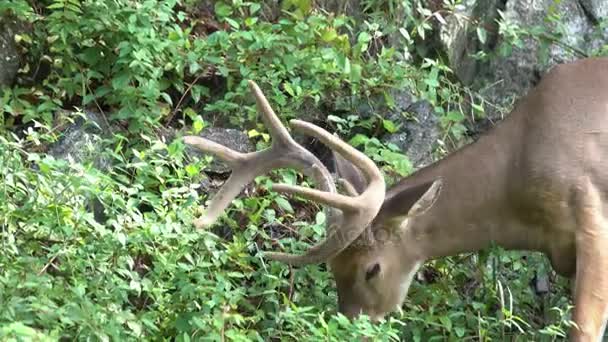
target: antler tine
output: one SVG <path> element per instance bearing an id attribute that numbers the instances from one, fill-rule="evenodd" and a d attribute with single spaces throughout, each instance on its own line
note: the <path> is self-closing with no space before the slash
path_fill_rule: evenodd
<path id="1" fill-rule="evenodd" d="M 295 255 L 284 253 L 267 253 L 267 258 L 288 263 L 294 265 L 300 265 L 325 261 L 335 256 L 356 240 L 369 226 L 379 211 L 385 195 L 385 185 L 381 172 L 373 162 L 361 152 L 314 124 L 297 120 L 290 121 L 295 129 L 317 138 L 362 170 L 367 180 L 368 186 L 362 193 L 355 197 L 348 197 L 337 194 L 329 194 L 310 189 L 275 184 L 274 188 L 279 191 L 298 194 L 316 201 L 324 203 L 337 208 L 343 209 L 341 225 L 338 229 L 327 229 L 329 235 L 325 240 L 309 249 L 302 255 Z M 357 193 L 352 186 L 346 192 Z"/>
<path id="2" fill-rule="evenodd" d="M 273 142 L 295 143 L 287 130 L 277 116 L 259 87 L 254 81 L 249 80 L 248 83 L 250 89 L 255 97 L 258 108 L 262 114 L 262 118 L 269 132 L 273 138 Z"/>
<path id="3" fill-rule="evenodd" d="M 288 184 L 276 184 L 271 187 L 274 191 L 291 194 L 296 194 L 315 202 L 322 203 L 331 207 L 346 211 L 351 211 L 356 209 L 357 205 L 352 197 L 344 196 L 337 193 L 326 192 L 304 187 L 287 185 Z"/>
<path id="4" fill-rule="evenodd" d="M 342 231 L 339 229 L 327 229 L 332 232 L 324 241 L 308 249 L 305 255 L 296 255 L 287 253 L 273 252 L 266 252 L 265 255 L 269 259 L 286 263 L 295 266 L 300 266 L 308 264 L 322 263 L 335 256 L 336 254 L 336 250 L 335 246 L 347 246 L 360 235 L 354 235 L 351 237 L 341 235 Z M 342 250 L 343 249 L 339 249 L 338 252 Z"/>
<path id="5" fill-rule="evenodd" d="M 338 181 L 338 182 L 343 188 L 346 193 L 350 196 L 354 197 L 359 195 L 359 194 L 353 185 L 347 180 L 343 178 L 339 178 Z"/>
<path id="6" fill-rule="evenodd" d="M 289 122 L 298 130 L 305 134 L 310 135 L 317 138 L 333 150 L 341 154 L 342 156 L 361 169 L 366 177 L 368 182 L 368 186 L 366 190 L 376 190 L 380 184 L 383 189 L 384 187 L 384 182 L 382 174 L 372 160 L 356 149 L 323 129 L 313 124 L 303 121 L 294 119 Z"/>
<path id="7" fill-rule="evenodd" d="M 194 147 L 204 152 L 210 153 L 218 157 L 227 163 L 232 167 L 235 163 L 243 160 L 244 154 L 233 150 L 210 140 L 197 136 L 185 136 L 184 141 L 185 143 Z"/>
<path id="8" fill-rule="evenodd" d="M 230 204 L 235 197 L 240 193 L 245 184 L 249 183 L 251 180 L 244 182 L 243 175 L 242 173 L 233 173 L 226 182 L 214 196 L 206 210 L 204 215 L 197 219 L 193 222 L 196 228 L 203 228 L 212 225 Z"/>

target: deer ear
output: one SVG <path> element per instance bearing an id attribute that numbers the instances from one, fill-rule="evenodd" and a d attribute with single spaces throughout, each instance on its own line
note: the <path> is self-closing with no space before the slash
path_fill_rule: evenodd
<path id="1" fill-rule="evenodd" d="M 367 186 L 367 182 L 365 178 L 359 169 L 349 161 L 342 157 L 339 153 L 333 152 L 336 170 L 338 177 L 349 183 L 356 190 L 357 194 L 361 194 L 365 190 Z"/>
<path id="2" fill-rule="evenodd" d="M 443 184 L 441 179 L 438 179 L 432 182 L 428 188 L 424 193 L 412 206 L 409 210 L 407 216 L 410 217 L 414 217 L 423 214 L 433 206 L 437 200 L 441 191 Z"/>
<path id="3" fill-rule="evenodd" d="M 374 236 L 376 240 L 380 240 L 381 232 L 392 231 L 396 229 L 399 231 L 405 231 L 409 225 L 410 218 L 423 214 L 431 208 L 436 202 L 439 197 L 443 183 L 441 179 L 434 180 L 411 186 L 397 187 L 392 193 L 392 195 L 386 197 L 383 203 L 380 211 L 375 220 L 374 231 Z"/>
<path id="4" fill-rule="evenodd" d="M 400 189 L 395 189 L 392 196 L 387 196 L 377 217 L 380 221 L 385 220 L 395 220 L 399 221 L 409 217 L 421 215 L 431 208 L 439 196 L 443 184 L 441 179 L 437 179 Z"/>

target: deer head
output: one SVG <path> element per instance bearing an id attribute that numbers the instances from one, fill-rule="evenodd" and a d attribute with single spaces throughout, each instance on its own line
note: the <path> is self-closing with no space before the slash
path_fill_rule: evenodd
<path id="1" fill-rule="evenodd" d="M 406 295 L 413 276 L 425 259 L 425 255 L 415 241 L 408 238 L 407 233 L 418 217 L 427 211 L 435 202 L 441 190 L 442 181 L 439 179 L 411 187 L 390 198 L 385 198 L 379 212 L 361 236 L 336 256 L 327 260 L 337 285 L 339 311 L 349 317 L 354 317 L 361 313 L 367 314 L 374 320 L 380 319 L 387 313 L 399 309 Z M 348 194 L 354 196 L 365 188 L 366 182 L 356 167 L 338 154 L 334 155 L 339 182 Z"/>
<path id="2" fill-rule="evenodd" d="M 212 224 L 246 185 L 256 177 L 277 168 L 291 167 L 298 170 L 315 180 L 318 189 L 279 184 L 273 186 L 273 191 L 298 195 L 328 207 L 327 238 L 309 249 L 302 256 L 276 252 L 267 252 L 266 257 L 296 266 L 306 264 L 327 262 L 336 282 L 339 301 L 339 311 L 350 317 L 363 313 L 377 319 L 401 306 L 413 275 L 423 261 L 423 254 L 416 247 L 415 240 L 408 243 L 403 240 L 404 234 L 412 224 L 432 206 L 441 191 L 441 180 L 433 180 L 401 191 L 395 196 L 385 200 L 385 183 L 380 171 L 373 161 L 362 153 L 318 126 L 298 120 L 291 120 L 291 126 L 297 131 L 315 137 L 333 150 L 340 184 L 344 194 L 338 193 L 335 183 L 326 167 L 312 154 L 293 140 L 272 109 L 258 86 L 250 80 L 249 84 L 272 139 L 271 147 L 262 151 L 245 154 L 234 151 L 201 137 L 187 136 L 183 139 L 186 143 L 220 158 L 232 168 L 232 175 L 211 201 L 203 217 L 195 221 L 196 227 L 201 228 Z"/>

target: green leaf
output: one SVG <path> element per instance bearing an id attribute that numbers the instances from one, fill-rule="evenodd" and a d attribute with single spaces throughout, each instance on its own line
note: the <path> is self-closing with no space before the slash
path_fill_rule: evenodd
<path id="1" fill-rule="evenodd" d="M 190 177 L 197 175 L 200 173 L 200 168 L 194 164 L 189 164 L 185 166 L 185 170 Z"/>
<path id="2" fill-rule="evenodd" d="M 318 211 L 315 217 L 315 223 L 318 225 L 324 225 L 326 222 L 326 214 L 322 211 Z"/>
<path id="3" fill-rule="evenodd" d="M 220 18 L 225 18 L 229 16 L 233 13 L 231 6 L 228 5 L 221 1 L 215 3 L 215 14 Z"/>
<path id="4" fill-rule="evenodd" d="M 370 40 L 371 42 L 372 37 L 368 32 L 364 31 L 363 31 L 361 32 L 360 32 L 357 38 L 357 42 L 360 43 L 368 43 Z"/>
<path id="5" fill-rule="evenodd" d="M 122 246 L 126 246 L 127 237 L 124 233 L 120 232 L 115 232 L 114 236 L 115 236 L 116 239 Z"/>
<path id="6" fill-rule="evenodd" d="M 362 78 L 363 68 L 360 64 L 356 63 L 351 65 L 351 72 L 350 76 L 351 82 L 356 83 L 360 82 Z"/>
<path id="7" fill-rule="evenodd" d="M 331 42 L 337 38 L 338 36 L 337 32 L 333 28 L 329 28 L 325 30 L 324 30 L 321 36 L 321 40 L 324 42 L 328 43 Z"/>
<path id="8" fill-rule="evenodd" d="M 434 88 L 438 88 L 440 84 L 438 78 L 439 74 L 439 69 L 435 68 L 434 67 L 425 79 L 424 78 L 424 83 L 428 85 L 429 87 Z"/>
<path id="9" fill-rule="evenodd" d="M 291 205 L 288 200 L 281 196 L 277 196 L 275 199 L 275 203 L 284 211 L 288 212 L 289 213 L 293 213 L 293 209 Z"/>
<path id="10" fill-rule="evenodd" d="M 464 114 L 459 111 L 449 111 L 445 116 L 446 119 L 452 122 L 462 122 L 465 118 Z"/>
<path id="11" fill-rule="evenodd" d="M 64 4 L 60 2 L 57 2 L 52 4 L 48 6 L 47 5 L 47 9 L 62 9 L 64 8 Z"/>
<path id="12" fill-rule="evenodd" d="M 180 35 L 175 31 L 170 31 L 168 35 L 168 39 L 172 41 L 178 41 L 180 39 Z"/>
<path id="13" fill-rule="evenodd" d="M 198 114 L 193 122 L 192 126 L 194 134 L 197 134 L 202 131 L 205 127 L 206 126 L 205 122 Z"/>
<path id="14" fill-rule="evenodd" d="M 258 12 L 261 8 L 261 4 L 260 4 L 256 2 L 252 2 L 249 4 L 250 12 L 252 15 Z"/>
<path id="15" fill-rule="evenodd" d="M 393 121 L 384 119 L 382 121 L 384 129 L 388 132 L 390 133 L 394 133 L 398 131 L 398 126 L 395 125 Z"/>
<path id="16" fill-rule="evenodd" d="M 344 61 L 344 73 L 346 74 L 350 74 L 351 72 L 351 68 L 350 61 L 348 57 L 346 57 Z"/>
<path id="17" fill-rule="evenodd" d="M 240 24 L 235 20 L 226 17 L 226 18 L 223 19 L 227 22 L 228 22 L 228 24 L 236 30 L 239 30 L 240 28 Z"/>
<path id="18" fill-rule="evenodd" d="M 250 17 L 245 19 L 245 24 L 247 27 L 251 27 L 257 23 L 258 22 L 258 18 L 256 17 Z"/>
<path id="19" fill-rule="evenodd" d="M 440 316 L 439 319 L 442 324 L 446 329 L 447 331 L 451 331 L 452 329 L 452 322 L 450 318 L 446 316 Z"/>
<path id="20" fill-rule="evenodd" d="M 290 96 L 295 97 L 295 93 L 293 89 L 289 83 L 283 83 L 283 87 L 284 89 Z"/>
<path id="21" fill-rule="evenodd" d="M 355 147 L 366 144 L 369 140 L 369 137 L 366 136 L 362 134 L 356 134 L 353 138 L 349 140 L 349 144 Z"/>
<path id="22" fill-rule="evenodd" d="M 348 57 L 344 55 L 341 54 L 337 56 L 337 61 L 338 67 L 342 69 L 342 71 L 346 74 L 350 74 L 351 70 L 350 65 L 350 61 Z"/>
<path id="23" fill-rule="evenodd" d="M 409 33 L 406 29 L 402 27 L 403 28 L 399 28 L 399 31 L 401 35 L 405 38 L 408 43 L 412 41 L 411 37 Z"/>
<path id="24" fill-rule="evenodd" d="M 479 26 L 476 29 L 477 36 L 479 40 L 482 44 L 485 44 L 487 41 L 487 32 L 483 27 Z"/>

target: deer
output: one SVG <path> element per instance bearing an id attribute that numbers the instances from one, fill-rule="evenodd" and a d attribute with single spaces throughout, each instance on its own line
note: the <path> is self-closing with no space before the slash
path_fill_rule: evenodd
<path id="1" fill-rule="evenodd" d="M 573 320 L 576 324 L 570 331 L 571 341 L 601 341 L 608 316 L 608 215 L 606 199 L 608 192 L 608 110 L 608 59 L 589 58 L 553 66 L 529 93 L 517 101 L 511 113 L 473 142 L 437 161 L 412 173 L 387 189 L 382 173 L 376 164 L 363 153 L 319 126 L 301 120 L 291 120 L 290 124 L 294 131 L 317 139 L 331 149 L 336 167 L 336 180 L 319 159 L 293 139 L 255 82 L 248 82 L 272 141 L 268 149 L 250 153 L 240 153 L 198 136 L 184 136 L 184 143 L 221 159 L 232 169 L 232 174 L 220 190 L 214 195 L 202 216 L 193 221 L 198 229 L 212 225 L 248 183 L 258 176 L 278 168 L 292 168 L 313 179 L 315 187 L 280 184 L 272 184 L 272 191 L 302 197 L 324 206 L 327 211 L 326 237 L 301 254 L 266 252 L 266 258 L 297 266 L 326 262 L 336 284 L 339 312 L 350 318 L 366 313 L 375 322 L 401 307 L 416 272 L 428 260 L 477 251 L 495 244 L 509 250 L 537 251 L 546 254 L 556 274 L 573 279 Z"/>

